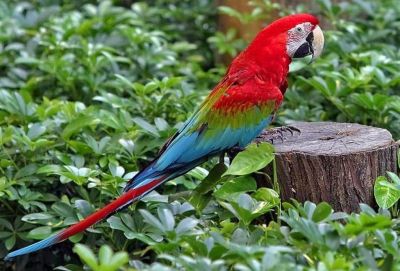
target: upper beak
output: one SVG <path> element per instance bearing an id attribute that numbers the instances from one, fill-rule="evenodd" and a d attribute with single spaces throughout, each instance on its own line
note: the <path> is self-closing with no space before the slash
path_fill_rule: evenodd
<path id="1" fill-rule="evenodd" d="M 320 27 L 317 25 L 314 29 L 312 33 L 313 38 L 310 45 L 311 45 L 312 49 L 312 60 L 313 60 L 318 57 L 319 57 L 322 52 L 324 45 L 324 36 L 322 31 Z"/>
<path id="2" fill-rule="evenodd" d="M 305 42 L 298 47 L 295 52 L 293 56 L 293 58 L 302 58 L 307 56 L 312 55 L 311 62 L 321 54 L 323 49 L 324 43 L 324 38 L 323 33 L 320 27 L 316 26 L 312 32 L 307 36 Z"/>

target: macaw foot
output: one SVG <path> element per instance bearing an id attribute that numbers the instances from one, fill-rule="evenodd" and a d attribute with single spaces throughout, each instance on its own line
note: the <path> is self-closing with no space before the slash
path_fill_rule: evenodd
<path id="1" fill-rule="evenodd" d="M 283 127 L 279 127 L 268 130 L 264 130 L 255 140 L 256 143 L 265 142 L 269 142 L 272 144 L 278 140 L 282 142 L 288 138 L 284 136 L 286 135 L 284 134 L 290 133 L 291 137 L 292 136 L 296 133 L 300 134 L 301 132 L 299 129 L 293 126 L 281 126 Z"/>

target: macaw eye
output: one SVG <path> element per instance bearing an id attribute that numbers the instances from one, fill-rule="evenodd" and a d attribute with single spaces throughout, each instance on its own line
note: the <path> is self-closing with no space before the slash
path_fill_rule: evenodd
<path id="1" fill-rule="evenodd" d="M 300 27 L 298 27 L 296 28 L 297 32 L 301 33 L 302 32 L 302 28 Z"/>

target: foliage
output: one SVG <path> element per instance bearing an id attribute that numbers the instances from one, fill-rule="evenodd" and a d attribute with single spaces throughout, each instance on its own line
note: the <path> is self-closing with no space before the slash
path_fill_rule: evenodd
<path id="1" fill-rule="evenodd" d="M 41 1 L 2 1 L 0 7 L 0 258 L 9 251 L 46 237 L 78 221 L 120 194 L 125 183 L 156 154 L 158 148 L 182 123 L 223 74 L 225 68 L 215 64 L 213 51 L 235 55 L 245 44 L 230 31 L 226 34 L 216 32 L 216 11 L 211 0 L 192 1 L 156 0 L 130 3 L 130 1 Z M 257 188 L 256 176 L 265 173 L 260 170 L 273 162 L 273 150 L 270 144 L 251 145 L 234 159 L 230 167 L 221 162 L 204 165 L 168 183 L 126 210 L 63 243 L 33 255 L 22 256 L 14 263 L 0 262 L 0 268 L 14 270 L 88 270 L 183 270 L 395 270 L 400 268 L 399 256 L 398 177 L 392 173 L 378 179 L 374 194 L 381 209 L 377 212 L 362 204 L 360 214 L 335 213 L 327 203 L 281 203 L 276 180 L 271 179 L 271 188 Z M 400 135 L 400 101 L 397 90 L 399 84 L 397 34 L 400 11 L 396 1 L 369 1 L 333 4 L 326 0 L 320 0 L 316 11 L 325 23 L 327 46 L 321 59 L 308 67 L 298 62 L 294 64 L 285 103 L 277 118 L 277 123 L 289 123 L 294 120 L 327 120 L 354 121 L 388 128 L 396 137 Z M 224 7 L 219 10 L 248 23 L 279 7 L 266 1 L 253 1 L 255 10 L 244 15 Z"/>
<path id="2" fill-rule="evenodd" d="M 104 271 L 112 271 L 117 270 L 123 266 L 128 263 L 129 258 L 127 252 L 119 252 L 114 254 L 112 250 L 109 246 L 105 245 L 101 246 L 99 250 L 99 254 L 98 259 L 96 257 L 93 253 L 91 249 L 84 245 L 76 244 L 74 248 L 74 252 L 78 254 L 82 261 L 93 270 Z"/>

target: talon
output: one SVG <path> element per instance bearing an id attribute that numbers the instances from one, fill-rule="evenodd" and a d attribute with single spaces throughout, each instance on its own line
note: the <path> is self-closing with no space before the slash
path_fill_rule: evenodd
<path id="1" fill-rule="evenodd" d="M 288 126 L 285 127 L 291 132 L 292 136 L 293 134 L 293 132 L 297 132 L 297 133 L 301 134 L 301 130 L 293 126 L 288 125 Z"/>
<path id="2" fill-rule="evenodd" d="M 276 127 L 276 131 L 278 131 L 281 135 L 284 132 L 290 132 L 293 137 L 294 133 L 295 132 L 296 132 L 300 134 L 301 134 L 301 131 L 297 128 L 293 126 L 287 125 L 289 126 L 284 126 L 277 128 Z"/>

